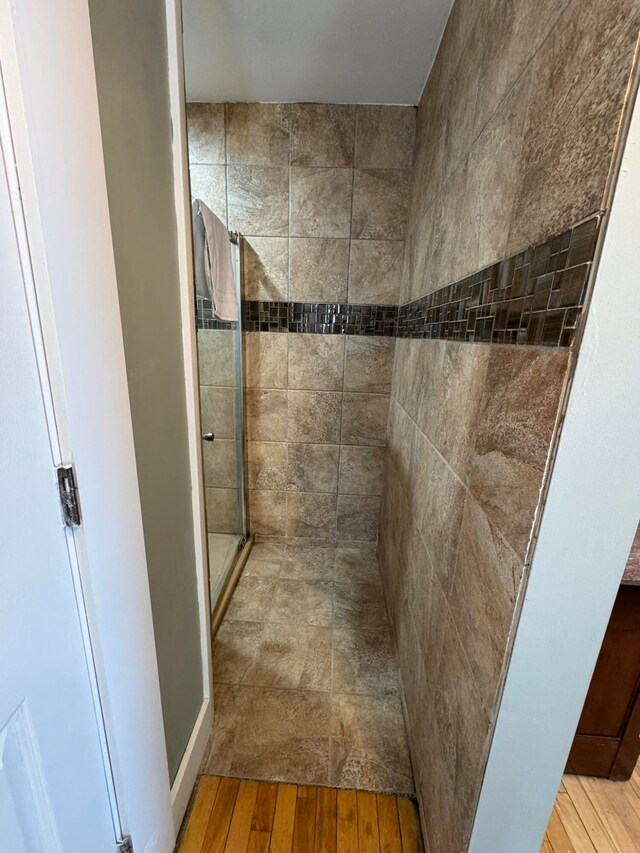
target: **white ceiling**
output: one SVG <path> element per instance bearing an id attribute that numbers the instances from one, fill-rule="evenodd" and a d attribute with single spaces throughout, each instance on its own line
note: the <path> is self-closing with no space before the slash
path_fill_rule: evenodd
<path id="1" fill-rule="evenodd" d="M 417 104 L 435 54 L 453 0 L 183 0 L 184 35 L 187 99 L 191 101 L 234 101 Z"/>

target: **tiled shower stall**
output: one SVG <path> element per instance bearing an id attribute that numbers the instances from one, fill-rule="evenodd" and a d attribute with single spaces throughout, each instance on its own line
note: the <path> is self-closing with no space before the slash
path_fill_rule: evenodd
<path id="1" fill-rule="evenodd" d="M 457 0 L 418 108 L 293 104 L 191 104 L 189 110 L 192 191 L 246 238 L 244 293 L 249 526 L 259 538 L 294 537 L 327 544 L 376 543 L 383 585 L 402 677 L 402 696 L 425 840 L 431 851 L 466 849 L 499 700 L 565 394 L 576 354 L 592 264 L 607 207 L 630 82 L 640 11 L 634 0 L 568 0 L 544 4 Z M 209 347 L 200 336 L 201 360 Z"/>

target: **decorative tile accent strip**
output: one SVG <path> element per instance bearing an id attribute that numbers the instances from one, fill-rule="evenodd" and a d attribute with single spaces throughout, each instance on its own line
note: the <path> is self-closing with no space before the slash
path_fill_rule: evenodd
<path id="1" fill-rule="evenodd" d="M 301 332 L 325 334 L 345 335 L 384 336 L 391 337 L 395 336 L 398 311 L 397 306 L 363 305 L 355 305 L 344 303 L 318 303 L 246 301 L 243 305 L 244 329 L 248 331 L 290 332 L 295 333 Z"/>
<path id="2" fill-rule="evenodd" d="M 196 321 L 197 329 L 204 330 L 235 330 L 238 326 L 238 321 L 221 321 L 213 315 L 212 301 L 208 298 L 196 296 Z"/>
<path id="3" fill-rule="evenodd" d="M 243 331 L 251 331 L 334 334 L 456 340 L 463 342 L 482 342 L 523 345 L 570 346 L 573 342 L 585 299 L 588 278 L 595 251 L 600 222 L 599 214 L 520 253 L 401 306 L 357 305 L 342 303 L 308 303 L 281 301 L 242 301 Z M 211 300 L 197 296 L 197 324 L 199 329 L 236 329 L 238 323 L 220 321 L 213 316 Z"/>
<path id="4" fill-rule="evenodd" d="M 600 221 L 600 217 L 596 216 L 558 235 L 552 237 L 518 254 L 477 272 L 461 281 L 446 286 L 400 307 L 398 321 L 397 336 L 408 338 L 446 339 L 461 341 L 554 346 L 571 346 L 585 299 L 587 281 L 595 250 Z"/>

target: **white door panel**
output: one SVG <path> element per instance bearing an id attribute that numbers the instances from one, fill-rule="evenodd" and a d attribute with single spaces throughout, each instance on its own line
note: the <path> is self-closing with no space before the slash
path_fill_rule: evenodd
<path id="1" fill-rule="evenodd" d="M 52 454 L 5 171 L 4 158 L 0 162 L 0 828 L 0 850 L 33 853 L 114 853 L 115 837 L 92 691 L 65 531 L 62 526 Z"/>

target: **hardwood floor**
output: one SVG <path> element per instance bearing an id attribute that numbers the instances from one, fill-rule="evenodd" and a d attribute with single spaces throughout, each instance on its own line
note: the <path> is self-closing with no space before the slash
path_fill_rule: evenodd
<path id="1" fill-rule="evenodd" d="M 352 790 L 244 780 L 215 776 L 203 776 L 200 781 L 194 805 L 178 853 L 423 853 L 417 810 L 413 802 L 407 798 Z"/>
<path id="2" fill-rule="evenodd" d="M 640 763 L 629 782 L 622 783 L 589 777 L 565 776 L 559 790 L 540 853 L 632 853 L 640 851 Z"/>

